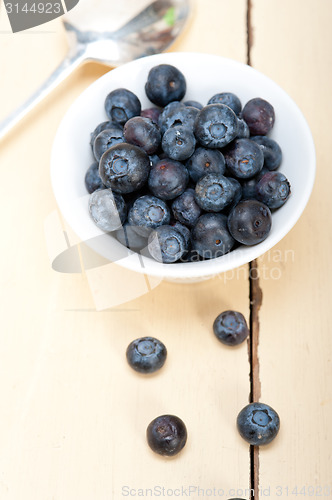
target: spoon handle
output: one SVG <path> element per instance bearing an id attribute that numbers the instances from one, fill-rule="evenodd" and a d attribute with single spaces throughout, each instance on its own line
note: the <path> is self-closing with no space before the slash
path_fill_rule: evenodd
<path id="1" fill-rule="evenodd" d="M 2 121 L 0 123 L 0 140 L 27 114 L 59 84 L 85 59 L 85 50 L 78 47 L 77 51 L 68 54 L 65 58 L 48 78 L 25 102 Z"/>

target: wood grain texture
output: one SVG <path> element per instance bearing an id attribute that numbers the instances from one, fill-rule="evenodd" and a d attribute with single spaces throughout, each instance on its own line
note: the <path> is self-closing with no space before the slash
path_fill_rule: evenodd
<path id="1" fill-rule="evenodd" d="M 96 313 L 86 274 L 58 274 L 51 269 L 43 230 L 45 221 L 56 208 L 49 179 L 49 160 L 54 134 L 62 117 L 75 97 L 107 69 L 97 65 L 86 65 L 78 70 L 16 129 L 1 146 L 2 181 L 0 187 L 3 210 L 0 272 L 1 282 L 0 416 L 0 498 L 6 500 L 107 500 L 122 497 L 122 486 L 136 488 L 196 486 L 205 488 L 242 489 L 249 488 L 249 449 L 237 434 L 235 424 L 237 413 L 248 401 L 250 388 L 248 355 L 246 344 L 232 350 L 222 346 L 212 335 L 212 323 L 217 314 L 226 309 L 239 309 L 249 320 L 249 295 L 247 267 L 210 281 L 192 285 L 164 283 L 146 295 L 112 309 Z M 1 118 L 39 84 L 62 58 L 66 48 L 59 19 L 47 26 L 48 33 L 0 34 L 1 67 L 9 68 L 1 82 Z M 196 50 L 221 54 L 244 62 L 246 51 L 246 1 L 196 0 L 196 13 L 189 29 L 174 46 L 174 50 Z M 189 436 L 187 447 L 177 459 L 168 461 L 155 456 L 145 444 L 145 430 L 151 419 L 165 412 L 178 414 L 187 424 Z M 125 348 L 131 340 L 145 334 L 158 336 L 167 344 L 169 355 L 165 368 L 153 377 L 145 379 L 130 370 L 125 361 Z M 2 15 L 1 26 L 6 30 L 6 20 Z"/>
<path id="2" fill-rule="evenodd" d="M 281 415 L 281 428 L 279 437 L 266 448 L 260 450 L 260 486 L 275 499 L 280 492 L 282 498 L 295 498 L 300 491 L 315 497 L 332 497 L 332 437 L 330 424 L 332 417 L 332 346 L 330 308 L 331 300 L 331 266 L 330 250 L 332 242 L 331 220 L 332 200 L 330 194 L 332 175 L 330 165 L 330 131 L 332 70 L 332 36 L 330 27 L 332 8 L 331 1 L 295 0 L 291 2 L 276 0 L 252 0 L 253 43 L 251 54 L 252 65 L 272 78 L 290 94 L 306 116 L 314 137 L 317 154 L 317 177 L 312 197 L 302 217 L 293 230 L 268 254 L 259 259 L 259 269 L 265 268 L 265 278 L 261 279 L 263 302 L 259 315 L 260 327 L 259 355 L 261 388 L 261 401 L 271 404 Z"/>

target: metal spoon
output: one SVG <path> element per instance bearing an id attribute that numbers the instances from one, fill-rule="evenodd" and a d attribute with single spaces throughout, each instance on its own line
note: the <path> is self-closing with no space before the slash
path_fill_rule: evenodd
<path id="1" fill-rule="evenodd" d="M 93 4 L 93 0 L 81 0 L 85 10 L 78 11 L 77 22 L 75 22 L 75 11 L 62 17 L 69 43 L 69 50 L 66 57 L 50 76 L 28 100 L 0 123 L 0 139 L 4 137 L 19 121 L 60 83 L 76 68 L 83 62 L 96 61 L 109 65 L 113 67 L 144 56 L 162 52 L 171 45 L 183 28 L 190 11 L 190 0 L 157 0 L 152 2 L 122 27 L 113 32 L 92 30 L 86 29 L 89 25 L 95 27 L 96 23 L 96 13 L 101 20 L 101 12 L 100 1 L 97 10 Z M 109 0 L 101 0 L 105 3 L 110 4 Z"/>

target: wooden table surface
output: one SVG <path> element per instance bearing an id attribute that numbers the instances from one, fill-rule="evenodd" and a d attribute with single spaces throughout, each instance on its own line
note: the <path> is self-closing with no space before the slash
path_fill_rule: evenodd
<path id="1" fill-rule="evenodd" d="M 1 143 L 1 201 L 2 207 L 0 381 L 0 500 L 109 500 L 150 494 L 149 488 L 166 496 L 263 498 L 332 497 L 332 371 L 331 268 L 332 226 L 331 167 L 332 5 L 330 0 L 195 0 L 196 10 L 190 26 L 171 50 L 209 52 L 249 63 L 281 85 L 301 108 L 312 130 L 317 152 L 317 175 L 314 190 L 305 212 L 292 231 L 274 248 L 252 265 L 202 283 L 187 285 L 163 283 L 144 295 L 122 305 L 97 311 L 86 273 L 58 273 L 51 269 L 44 228 L 57 210 L 50 182 L 49 163 L 53 138 L 62 117 L 76 96 L 109 69 L 92 63 L 80 68 Z M 1 119 L 36 88 L 66 54 L 66 43 L 60 19 L 16 35 L 10 34 L 8 23 L 1 4 L 0 15 Z M 250 395 L 273 406 L 281 416 L 281 430 L 276 440 L 260 450 L 251 450 L 236 432 L 235 422 L 238 412 L 249 400 Z M 145 443 L 145 428 L 155 415 L 176 413 L 188 424 L 189 442 L 181 455 L 170 461 L 154 456 Z M 147 380 L 128 369 L 124 355 L 128 342 L 141 335 L 154 335 L 165 341 L 169 354 L 166 368 Z M 217 314 L 230 307 L 243 312 L 251 324 L 251 341 L 234 349 L 226 349 L 214 338 L 210 327 Z M 254 271 L 261 273 L 259 281 L 252 279 Z"/>

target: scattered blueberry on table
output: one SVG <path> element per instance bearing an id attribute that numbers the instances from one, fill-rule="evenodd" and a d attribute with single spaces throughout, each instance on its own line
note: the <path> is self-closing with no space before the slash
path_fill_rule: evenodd
<path id="1" fill-rule="evenodd" d="M 179 417 L 171 415 L 163 415 L 154 419 L 149 425 L 146 432 L 148 444 L 153 451 L 163 456 L 171 457 L 179 453 L 185 446 L 187 439 L 187 430 L 185 424 Z"/>
<path id="2" fill-rule="evenodd" d="M 267 404 L 254 402 L 249 404 L 242 409 L 238 415 L 237 420 L 237 428 L 242 438 L 252 445 L 256 446 L 268 444 L 275 438 L 279 431 L 280 425 L 280 421 L 279 416 L 276 411 Z"/>
<path id="3" fill-rule="evenodd" d="M 153 337 L 142 337 L 131 342 L 127 348 L 126 355 L 128 363 L 135 371 L 146 374 L 152 373 L 160 369 L 165 363 L 167 355 L 167 350 L 164 344 L 159 340 Z"/>
<path id="4" fill-rule="evenodd" d="M 164 263 L 191 262 L 217 258 L 229 252 L 240 244 L 249 246 L 258 244 L 268 237 L 272 226 L 273 212 L 284 205 L 291 193 L 289 180 L 278 170 L 282 162 L 282 151 L 278 143 L 268 135 L 273 128 L 276 117 L 272 104 L 258 96 L 242 105 L 239 97 L 228 89 L 217 89 L 205 105 L 193 99 L 185 100 L 187 82 L 181 70 L 167 63 L 152 67 L 147 76 L 145 92 L 152 105 L 143 109 L 139 98 L 127 88 L 119 88 L 111 91 L 105 98 L 105 111 L 108 119 L 96 125 L 91 134 L 90 143 L 96 160 L 85 173 L 85 186 L 91 197 L 89 204 L 90 214 L 100 229 L 110 232 L 124 245 L 139 252 L 144 240 L 152 258 Z M 110 196 L 94 194 L 110 188 L 118 201 L 106 210 L 101 201 L 105 204 Z M 114 207 L 121 209 L 120 218 L 123 228 L 114 223 Z M 96 216 L 96 199 L 100 205 L 100 215 Z M 107 223 L 107 212 L 113 221 Z"/>
<path id="5" fill-rule="evenodd" d="M 233 310 L 225 311 L 218 315 L 213 324 L 213 330 L 215 335 L 220 342 L 229 346 L 233 346 L 241 344 L 249 335 L 249 331 L 247 323 L 242 313 Z"/>

